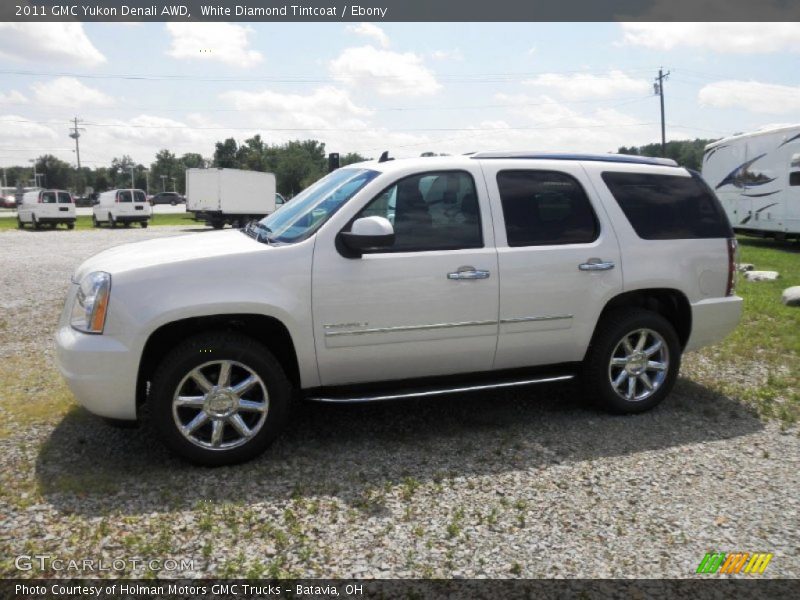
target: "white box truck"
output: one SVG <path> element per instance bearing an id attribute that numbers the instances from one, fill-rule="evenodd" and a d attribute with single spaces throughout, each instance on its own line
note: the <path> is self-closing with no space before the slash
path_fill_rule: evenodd
<path id="1" fill-rule="evenodd" d="M 201 169 L 192 168 L 186 170 L 186 206 L 187 212 L 193 213 L 196 220 L 203 221 L 214 228 L 221 229 L 227 223 L 237 227 L 243 227 L 249 220 L 262 218 L 276 210 L 276 179 L 273 173 L 223 168 Z"/>
<path id="2" fill-rule="evenodd" d="M 703 160 L 702 175 L 717 194 L 735 231 L 747 234 L 781 239 L 800 238 L 800 125 L 766 129 L 728 137 L 706 146 Z"/>

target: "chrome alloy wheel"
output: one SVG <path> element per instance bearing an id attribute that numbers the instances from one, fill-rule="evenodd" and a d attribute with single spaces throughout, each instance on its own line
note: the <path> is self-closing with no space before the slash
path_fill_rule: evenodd
<path id="1" fill-rule="evenodd" d="M 265 422 L 269 407 L 269 397 L 264 382 L 252 369 L 239 362 L 227 360 L 218 360 L 205 363 L 195 368 L 186 375 L 177 386 L 172 402 L 172 413 L 175 424 L 182 435 L 193 444 L 209 450 L 229 450 L 247 443 L 260 431 Z"/>
<path id="2" fill-rule="evenodd" d="M 669 367 L 669 350 L 664 338 L 653 329 L 637 329 L 623 336 L 612 353 L 608 370 L 610 383 L 615 393 L 625 400 L 631 402 L 643 401 L 653 395 L 662 385 L 666 379 Z"/>

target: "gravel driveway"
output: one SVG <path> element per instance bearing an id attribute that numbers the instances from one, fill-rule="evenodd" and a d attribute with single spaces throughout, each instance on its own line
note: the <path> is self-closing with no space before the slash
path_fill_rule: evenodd
<path id="1" fill-rule="evenodd" d="M 466 577 L 691 577 L 706 551 L 775 553 L 763 577 L 800 577 L 800 439 L 797 429 L 759 420 L 734 398 L 719 395 L 690 381 L 694 369 L 708 369 L 707 358 L 688 356 L 675 393 L 656 410 L 640 416 L 612 417 L 586 406 L 570 386 L 456 396 L 435 400 L 352 406 L 301 405 L 296 410 L 287 433 L 263 457 L 245 465 L 215 469 L 190 467 L 166 453 L 146 429 L 116 430 L 69 404 L 57 418 L 18 423 L 0 441 L 0 576 L 41 577 L 41 571 L 15 571 L 12 557 L 25 553 L 46 553 L 68 559 L 166 558 L 191 559 L 194 567 L 162 576 Z M 65 393 L 52 366 L 52 334 L 72 270 L 87 256 L 120 242 L 178 234 L 182 228 L 162 227 L 146 230 L 0 232 L 1 272 L 0 358 L 6 365 L 33 364 L 36 372 L 22 371 L 17 388 L 0 392 L 0 416 L 14 424 L 10 402 L 48 403 L 54 390 Z"/>

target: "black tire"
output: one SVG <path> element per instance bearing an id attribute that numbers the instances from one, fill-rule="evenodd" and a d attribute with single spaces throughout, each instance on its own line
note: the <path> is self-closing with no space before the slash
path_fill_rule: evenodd
<path id="1" fill-rule="evenodd" d="M 66 224 L 68 230 L 73 230 L 75 227 L 75 223 L 73 222 L 69 222 Z"/>
<path id="2" fill-rule="evenodd" d="M 229 332 L 210 332 L 190 338 L 173 349 L 160 364 L 153 378 L 151 390 L 151 412 L 154 425 L 165 445 L 178 454 L 194 463 L 209 466 L 219 466 L 247 461 L 261 454 L 279 435 L 287 417 L 292 388 L 280 364 L 266 347 L 249 337 Z M 247 424 L 257 430 L 253 437 L 232 448 L 215 450 L 188 439 L 179 429 L 173 414 L 173 398 L 185 384 L 193 385 L 187 377 L 195 369 L 207 364 L 205 373 L 213 380 L 216 361 L 233 361 L 254 373 L 262 382 L 268 399 L 266 415 L 260 425 L 251 420 Z M 211 443 L 212 417 L 206 417 L 205 423 L 196 429 L 200 442 Z M 227 421 L 221 429 L 230 439 L 243 438 Z M 195 407 L 186 409 L 189 415 L 179 415 L 187 422 L 207 410 Z M 259 413 L 243 413 L 249 418 L 260 419 Z M 243 372 L 239 366 L 233 367 L 240 370 L 238 378 Z M 230 385 L 236 374 L 232 371 Z M 261 388 L 253 386 L 259 394 Z"/>
<path id="3" fill-rule="evenodd" d="M 655 407 L 671 392 L 679 372 L 681 357 L 681 347 L 675 328 L 660 314 L 640 308 L 627 308 L 614 311 L 603 317 L 598 326 L 584 362 L 582 376 L 585 395 L 613 413 L 640 413 Z M 639 340 L 642 332 L 646 332 L 642 350 L 629 355 L 636 357 L 625 367 L 612 365 L 612 359 L 628 353 L 622 345 L 624 337 Z M 626 398 L 616 391 L 613 380 L 621 380 L 620 385 L 625 387 L 626 394 L 630 394 L 630 381 L 633 380 L 633 399 Z M 659 335 L 662 341 L 660 348 L 667 347 L 663 352 L 659 348 L 653 356 L 646 356 L 646 350 L 656 347 Z M 646 388 L 641 375 L 642 370 L 648 382 L 655 388 L 652 392 Z M 664 370 L 651 369 L 650 364 L 667 366 Z"/>
<path id="4" fill-rule="evenodd" d="M 18 214 L 17 219 L 17 225 L 18 229 L 24 229 L 24 225 L 19 216 Z"/>
<path id="5" fill-rule="evenodd" d="M 117 224 L 117 222 L 115 218 L 109 212 L 109 219 L 110 227 L 112 228 L 116 228 Z"/>
<path id="6" fill-rule="evenodd" d="M 98 228 L 100 227 L 100 223 L 99 223 L 95 214 L 93 214 L 92 217 L 92 224 L 94 228 Z"/>
<path id="7" fill-rule="evenodd" d="M 32 215 L 32 220 L 33 228 L 36 230 L 41 230 L 41 225 L 35 215 Z"/>
<path id="8" fill-rule="evenodd" d="M 125 228 L 129 228 L 131 227 L 131 223 L 129 221 L 125 221 L 123 224 Z"/>
<path id="9" fill-rule="evenodd" d="M 148 227 L 148 222 L 144 221 L 143 220 L 140 224 L 143 229 Z"/>
<path id="10" fill-rule="evenodd" d="M 220 220 L 214 220 L 210 222 L 210 223 L 213 228 L 218 230 L 224 228 L 225 224 L 225 222 Z"/>

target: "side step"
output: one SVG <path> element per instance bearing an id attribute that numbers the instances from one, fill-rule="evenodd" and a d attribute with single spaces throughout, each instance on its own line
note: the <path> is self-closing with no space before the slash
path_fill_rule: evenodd
<path id="1" fill-rule="evenodd" d="M 328 393 L 312 392 L 306 399 L 314 402 L 337 403 L 355 403 L 399 400 L 479 391 L 557 382 L 570 380 L 574 378 L 574 374 L 557 375 L 511 379 L 505 379 L 494 382 L 454 385 L 454 384 L 411 388 L 384 393 L 376 390 L 359 393 L 337 393 L 332 390 Z"/>

